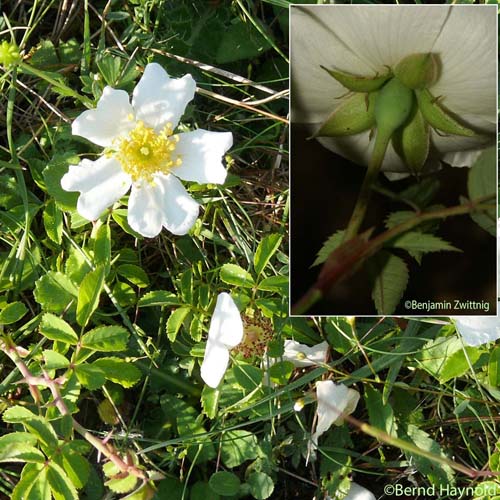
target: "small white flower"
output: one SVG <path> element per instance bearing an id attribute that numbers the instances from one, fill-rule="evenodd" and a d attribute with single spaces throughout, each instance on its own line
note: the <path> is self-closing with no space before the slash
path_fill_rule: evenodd
<path id="1" fill-rule="evenodd" d="M 461 334 L 465 343 L 471 346 L 478 346 L 490 342 L 492 342 L 500 338 L 500 318 L 496 317 L 486 317 L 479 316 L 475 317 L 459 317 L 453 318 L 457 332 Z"/>
<path id="2" fill-rule="evenodd" d="M 328 343 L 324 341 L 313 346 L 308 346 L 289 339 L 284 341 L 284 352 L 282 356 L 282 361 L 289 361 L 293 363 L 295 367 L 304 367 L 317 365 L 325 362 L 329 347 Z M 273 362 L 279 361 L 279 359 L 274 359 Z"/>
<path id="3" fill-rule="evenodd" d="M 243 323 L 238 308 L 231 297 L 227 292 L 219 293 L 209 329 L 204 358 L 201 367 L 201 376 L 205 383 L 212 388 L 216 388 L 222 379 L 227 368 L 229 360 L 229 351 L 243 340 Z"/>
<path id="4" fill-rule="evenodd" d="M 163 227 L 178 235 L 186 234 L 196 221 L 200 206 L 191 197 L 178 179 L 203 183 L 223 183 L 227 173 L 221 161 L 224 154 L 232 145 L 232 134 L 212 132 L 200 129 L 191 132 L 175 134 L 175 130 L 187 104 L 193 99 L 196 86 L 194 79 L 189 74 L 179 79 L 172 79 L 160 65 L 152 63 L 146 66 L 144 73 L 134 90 L 131 104 L 126 91 L 105 87 L 96 108 L 84 112 L 76 118 L 72 125 L 72 134 L 84 137 L 95 144 L 106 148 L 103 155 L 95 161 L 85 159 L 75 166 L 71 166 L 60 182 L 64 190 L 80 192 L 77 208 L 79 214 L 89 220 L 96 220 L 103 211 L 117 201 L 131 189 L 128 205 L 128 221 L 132 229 L 144 236 L 151 237 L 157 236 Z"/>
<path id="5" fill-rule="evenodd" d="M 357 391 L 342 384 L 336 384 L 330 380 L 325 381 L 316 381 L 316 390 L 318 406 L 317 407 L 317 422 L 316 429 L 312 436 L 312 441 L 313 447 L 317 446 L 318 438 L 329 429 L 332 424 L 341 425 L 343 422 L 342 414 L 349 415 L 355 410 L 360 396 Z"/>
<path id="6" fill-rule="evenodd" d="M 438 79 L 428 89 L 449 110 L 454 113 L 465 123 L 485 133 L 495 134 L 497 117 L 496 98 L 496 48 L 497 44 L 496 7 L 483 6 L 476 8 L 449 6 L 337 6 L 308 5 L 291 7 L 291 60 L 292 122 L 309 124 L 313 133 L 343 101 L 348 91 L 324 70 L 321 66 L 367 77 L 383 74 L 407 56 L 417 53 L 436 53 L 440 63 Z M 428 157 L 426 168 L 433 168 L 439 165 L 439 158 L 455 166 L 470 166 L 488 141 L 483 137 L 462 137 L 446 134 L 439 134 L 433 130 L 430 135 L 434 153 Z M 369 130 L 346 137 L 322 137 L 317 139 L 323 146 L 360 164 L 367 165 L 372 154 L 374 142 Z M 390 143 L 381 169 L 390 172 L 407 172 L 407 168 Z"/>

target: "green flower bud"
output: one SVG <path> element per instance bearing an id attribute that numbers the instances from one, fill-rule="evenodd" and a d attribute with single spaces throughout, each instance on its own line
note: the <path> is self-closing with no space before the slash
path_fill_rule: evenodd
<path id="1" fill-rule="evenodd" d="M 368 94 L 357 93 L 343 101 L 327 119 L 313 137 L 321 136 L 336 137 L 352 135 L 365 131 L 371 128 L 375 125 L 375 118 L 374 109 L 376 96 L 376 92 Z"/>
<path id="2" fill-rule="evenodd" d="M 427 89 L 422 90 L 417 90 L 416 93 L 419 108 L 426 121 L 434 128 L 446 133 L 469 137 L 477 136 L 478 134 L 471 129 L 462 125 L 452 116 L 450 112 L 445 110 L 432 95 Z"/>
<path id="3" fill-rule="evenodd" d="M 331 70 L 321 65 L 321 68 L 328 72 L 330 75 L 342 85 L 348 89 L 355 92 L 371 92 L 379 89 L 387 80 L 393 76 L 390 69 L 382 75 L 377 75 L 373 77 L 366 77 L 355 75 L 337 70 Z"/>
<path id="4" fill-rule="evenodd" d="M 400 82 L 399 78 L 392 78 L 379 92 L 375 104 L 375 119 L 379 133 L 386 137 L 390 137 L 396 129 L 405 123 L 410 114 L 414 100 L 414 92 Z"/>
<path id="5" fill-rule="evenodd" d="M 0 64 L 6 67 L 18 62 L 22 59 L 21 58 L 18 47 L 14 44 L 7 42 L 5 39 L 0 45 Z"/>
<path id="6" fill-rule="evenodd" d="M 424 119 L 417 105 L 414 105 L 410 118 L 405 126 L 401 128 L 394 134 L 392 142 L 394 149 L 403 160 L 405 164 L 414 175 L 420 173 L 427 159 L 429 151 L 430 131 L 428 124 Z"/>
<path id="7" fill-rule="evenodd" d="M 431 53 L 421 53 L 419 54 L 413 54 L 406 57 L 398 63 L 394 69 L 395 76 L 407 87 L 413 89 L 420 89 L 428 87 L 436 81 L 438 76 L 438 64 L 437 57 Z"/>

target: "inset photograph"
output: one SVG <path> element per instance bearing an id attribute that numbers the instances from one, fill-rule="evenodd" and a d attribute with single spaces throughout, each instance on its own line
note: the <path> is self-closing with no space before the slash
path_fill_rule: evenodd
<path id="1" fill-rule="evenodd" d="M 294 5 L 290 6 L 291 152 L 290 313 L 296 315 L 496 316 L 497 310 L 497 56 L 497 6 L 421 5 Z"/>

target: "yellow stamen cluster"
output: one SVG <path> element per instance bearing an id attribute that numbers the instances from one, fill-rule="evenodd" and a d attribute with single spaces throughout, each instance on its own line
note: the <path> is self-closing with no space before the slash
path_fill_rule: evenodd
<path id="1" fill-rule="evenodd" d="M 243 315 L 244 335 L 243 341 L 233 349 L 234 352 L 241 353 L 246 359 L 254 356 L 261 357 L 263 356 L 267 348 L 268 343 L 273 339 L 273 331 L 271 321 L 267 318 L 258 313 L 259 314 L 247 315 Z"/>
<path id="2" fill-rule="evenodd" d="M 115 151 L 114 155 L 121 163 L 123 170 L 131 176 L 133 181 L 141 179 L 152 182 L 154 174 L 159 172 L 168 174 L 173 168 L 182 165 L 182 160 L 179 155 L 173 155 L 179 140 L 178 135 L 173 135 L 173 131 L 172 124 L 168 123 L 159 134 L 152 128 L 145 125 L 143 121 L 137 121 L 136 127 L 125 137 L 119 138 L 114 146 Z"/>

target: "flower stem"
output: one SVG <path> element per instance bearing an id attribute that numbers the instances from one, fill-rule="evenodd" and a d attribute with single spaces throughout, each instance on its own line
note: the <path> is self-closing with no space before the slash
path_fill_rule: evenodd
<path id="1" fill-rule="evenodd" d="M 343 242 L 347 241 L 356 236 L 363 221 L 371 195 L 373 185 L 377 177 L 380 170 L 391 135 L 379 130 L 376 135 L 375 142 L 370 162 L 353 211 L 343 238 Z"/>

